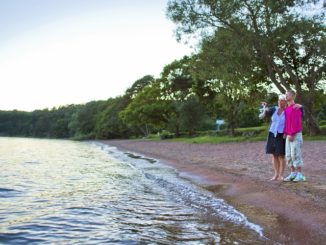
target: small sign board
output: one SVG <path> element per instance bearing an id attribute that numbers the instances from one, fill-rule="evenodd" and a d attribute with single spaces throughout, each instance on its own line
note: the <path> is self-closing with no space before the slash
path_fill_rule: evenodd
<path id="1" fill-rule="evenodd" d="M 221 130 L 220 129 L 220 126 L 226 122 L 222 119 L 217 119 L 216 122 L 217 127 L 217 131 Z"/>

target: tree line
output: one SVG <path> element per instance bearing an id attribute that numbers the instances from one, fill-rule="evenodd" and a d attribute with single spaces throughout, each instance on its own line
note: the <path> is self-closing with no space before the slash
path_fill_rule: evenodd
<path id="1" fill-rule="evenodd" d="M 305 112 L 305 126 L 310 135 L 317 135 L 320 131 L 319 123 L 326 119 L 326 67 L 325 8 L 316 9 L 312 8 L 317 1 L 307 0 L 277 1 L 255 0 L 228 1 L 220 0 L 211 1 L 193 0 L 169 0 L 167 8 L 167 15 L 177 26 L 176 32 L 178 40 L 187 40 L 195 37 L 198 42 L 195 53 L 166 65 L 158 78 L 147 75 L 134 82 L 123 95 L 103 101 L 94 101 L 81 105 L 70 105 L 51 109 L 37 110 L 32 112 L 10 111 L 0 111 L 0 135 L 62 138 L 99 139 L 126 138 L 160 132 L 166 130 L 178 135 L 183 133 L 192 134 L 199 130 L 211 130 L 215 128 L 215 120 L 218 118 L 226 120 L 228 132 L 233 136 L 235 128 L 262 125 L 258 119 L 257 112 L 260 101 L 264 100 L 272 104 L 277 104 L 277 94 L 292 88 L 297 91 L 297 102 L 303 104 Z"/>

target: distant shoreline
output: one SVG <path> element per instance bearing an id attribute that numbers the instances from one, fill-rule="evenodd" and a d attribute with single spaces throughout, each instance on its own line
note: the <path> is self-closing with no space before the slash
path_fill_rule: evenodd
<path id="1" fill-rule="evenodd" d="M 179 171 L 182 176 L 188 178 L 223 198 L 242 212 L 253 222 L 260 225 L 264 228 L 264 234 L 273 240 L 282 243 L 309 244 L 319 244 L 326 240 L 326 199 L 326 152 L 326 141 L 308 141 L 304 142 L 303 150 L 305 166 L 304 170 L 307 177 L 307 182 L 301 183 L 288 183 L 269 181 L 272 174 L 271 157 L 264 153 L 265 142 L 251 142 L 212 144 L 191 144 L 176 142 L 137 140 L 109 140 L 100 142 L 114 146 L 121 150 L 134 152 L 158 159 L 162 162 L 173 167 Z"/>

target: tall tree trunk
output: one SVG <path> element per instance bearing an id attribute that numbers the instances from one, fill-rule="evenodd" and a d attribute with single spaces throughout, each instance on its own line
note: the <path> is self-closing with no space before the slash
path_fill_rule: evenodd
<path id="1" fill-rule="evenodd" d="M 179 125 L 176 125 L 175 128 L 175 136 L 178 137 L 180 136 L 180 130 Z"/>
<path id="2" fill-rule="evenodd" d="M 235 136 L 235 125 L 236 125 L 234 121 L 235 120 L 231 121 L 230 120 L 229 127 L 229 131 L 231 136 Z"/>
<path id="3" fill-rule="evenodd" d="M 309 98 L 304 98 L 300 97 L 300 94 L 298 94 L 298 99 L 299 103 L 302 103 L 304 107 L 304 121 L 307 127 L 309 135 L 312 136 L 318 135 L 320 133 L 320 129 L 317 121 L 314 115 L 314 109 L 313 111 L 314 106 L 313 105 L 313 101 L 308 99 Z"/>
<path id="4" fill-rule="evenodd" d="M 236 114 L 235 110 L 235 106 L 232 105 L 234 104 L 229 104 L 231 105 L 229 109 L 228 118 L 228 129 L 231 136 L 235 136 L 236 121 L 236 117 L 235 114 Z"/>
<path id="5" fill-rule="evenodd" d="M 305 120 L 306 124 L 308 128 L 309 134 L 311 136 L 315 136 L 319 134 L 320 133 L 320 129 L 318 124 L 310 109 L 312 109 L 307 107 L 306 106 L 305 115 L 306 113 Z"/>

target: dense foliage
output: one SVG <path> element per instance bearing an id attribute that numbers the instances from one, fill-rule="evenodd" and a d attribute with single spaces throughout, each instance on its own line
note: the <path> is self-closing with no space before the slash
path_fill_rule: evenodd
<path id="1" fill-rule="evenodd" d="M 311 134 L 318 134 L 319 128 L 315 116 L 316 106 L 321 98 L 325 102 L 326 59 L 326 31 L 325 6 L 319 6 L 317 10 L 314 4 L 321 1 L 310 0 L 275 1 L 257 0 L 217 0 L 213 1 L 205 0 L 171 0 L 168 4 L 168 16 L 177 26 L 177 33 L 179 38 L 199 35 L 205 47 L 205 42 L 218 39 L 214 45 L 218 48 L 220 44 L 229 42 L 227 49 L 230 54 L 225 61 L 223 54 L 213 59 L 214 64 L 217 60 L 220 69 L 222 60 L 226 62 L 221 66 L 225 69 L 234 66 L 234 70 L 219 71 L 216 78 L 219 82 L 222 76 L 227 75 L 223 82 L 239 83 L 229 75 L 236 75 L 243 82 L 271 84 L 282 93 L 289 89 L 296 89 L 298 96 L 297 100 L 305 106 L 306 123 Z M 253 77 L 257 72 L 261 80 L 253 79 L 247 80 L 249 71 Z M 231 56 L 235 60 L 229 60 Z"/>

